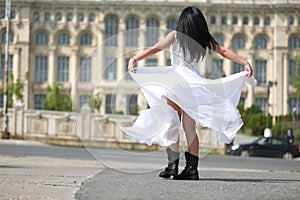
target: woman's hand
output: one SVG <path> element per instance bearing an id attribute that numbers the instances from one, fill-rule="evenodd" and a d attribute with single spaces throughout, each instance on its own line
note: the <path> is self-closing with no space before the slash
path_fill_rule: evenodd
<path id="1" fill-rule="evenodd" d="M 134 68 L 136 63 L 136 59 L 132 58 L 129 60 L 128 67 L 128 71 L 131 72 L 135 73 L 135 69 Z"/>
<path id="2" fill-rule="evenodd" d="M 250 63 L 247 63 L 245 66 L 246 71 L 248 71 L 249 72 L 247 76 L 250 77 L 253 75 L 253 71 L 252 67 Z"/>

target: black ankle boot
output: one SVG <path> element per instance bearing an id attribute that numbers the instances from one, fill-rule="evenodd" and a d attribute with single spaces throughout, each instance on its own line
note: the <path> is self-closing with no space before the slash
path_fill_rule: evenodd
<path id="1" fill-rule="evenodd" d="M 159 174 L 159 177 L 166 178 L 170 178 L 172 175 L 173 177 L 178 175 L 178 168 L 180 153 L 172 150 L 172 149 L 168 147 L 166 150 L 166 152 L 168 156 L 168 165 L 165 169 L 164 171 Z"/>
<path id="2" fill-rule="evenodd" d="M 199 158 L 198 156 L 195 156 L 187 152 L 185 152 L 186 163 L 186 167 L 185 168 L 178 176 L 174 176 L 173 179 L 178 180 L 199 180 L 199 176 L 198 169 L 197 170 Z"/>
<path id="3" fill-rule="evenodd" d="M 178 175 L 178 169 L 179 159 L 177 159 L 177 160 L 173 162 L 168 164 L 168 165 L 165 169 L 164 171 L 159 174 L 159 177 L 166 178 L 170 178 L 172 176 L 174 177 Z"/>

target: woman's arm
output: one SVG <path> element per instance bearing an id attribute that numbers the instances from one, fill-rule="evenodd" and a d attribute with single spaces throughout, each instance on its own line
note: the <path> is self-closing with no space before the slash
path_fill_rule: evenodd
<path id="1" fill-rule="evenodd" d="M 175 32 L 173 31 L 166 36 L 166 37 L 161 40 L 156 44 L 154 46 L 147 49 L 137 54 L 130 59 L 128 65 L 128 69 L 130 72 L 134 72 L 134 64 L 138 61 L 146 58 L 162 50 L 167 48 L 172 44 L 174 40 L 174 36 Z"/>
<path id="2" fill-rule="evenodd" d="M 245 69 L 249 72 L 248 77 L 251 77 L 253 74 L 253 70 L 250 63 L 233 52 L 220 45 L 216 45 L 215 51 L 225 58 L 229 59 L 235 62 L 245 65 Z"/>

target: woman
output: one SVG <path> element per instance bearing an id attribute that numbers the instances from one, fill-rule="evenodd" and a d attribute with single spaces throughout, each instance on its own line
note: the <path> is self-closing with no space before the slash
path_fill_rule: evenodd
<path id="1" fill-rule="evenodd" d="M 219 132 L 219 140 L 229 144 L 242 124 L 240 116 L 236 108 L 241 92 L 243 86 L 247 78 L 252 76 L 253 71 L 251 66 L 248 62 L 231 51 L 218 44 L 210 34 L 204 17 L 200 10 L 194 7 L 188 7 L 183 10 L 180 16 L 176 30 L 170 33 L 155 45 L 137 54 L 129 60 L 128 69 L 135 81 L 139 83 L 144 94 L 151 108 L 142 112 L 132 127 L 124 127 L 123 131 L 130 136 L 149 145 L 155 142 L 163 146 L 171 146 L 167 149 L 168 161 L 168 165 L 165 170 L 159 176 L 165 178 L 173 177 L 178 180 L 198 180 L 199 142 L 196 130 L 196 123 L 200 123 L 201 126 L 209 127 Z M 245 66 L 246 71 L 216 81 L 212 81 L 202 78 L 198 66 L 205 56 L 207 48 L 216 52 L 226 58 Z M 171 50 L 171 58 L 172 66 L 169 68 L 134 68 L 137 62 L 165 49 L 169 47 Z M 181 123 L 186 135 L 188 146 L 188 150 L 185 154 L 186 162 L 186 167 L 178 176 L 179 150 L 179 141 L 178 134 L 181 127 Z M 225 91 L 223 95 L 209 88 L 218 88 L 223 86 Z"/>

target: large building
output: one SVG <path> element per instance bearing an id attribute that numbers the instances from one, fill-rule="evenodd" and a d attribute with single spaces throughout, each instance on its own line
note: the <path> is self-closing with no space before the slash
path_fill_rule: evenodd
<path id="1" fill-rule="evenodd" d="M 219 43 L 232 50 L 252 63 L 258 84 L 256 88 L 244 87 L 240 103 L 247 107 L 257 103 L 265 113 L 267 110 L 274 116 L 289 114 L 293 108 L 297 106 L 299 111 L 300 103 L 296 96 L 296 90 L 292 86 L 292 78 L 296 69 L 295 57 L 300 46 L 300 0 L 129 0 L 13 0 L 11 12 L 9 58 L 9 70 L 14 76 L 14 80 L 19 79 L 25 82 L 23 103 L 26 109 L 42 109 L 41 102 L 45 99 L 47 86 L 59 82 L 63 84 L 63 92 L 71 94 L 74 101 L 74 108 L 79 109 L 93 93 L 99 92 L 103 101 L 100 113 L 120 112 L 126 114 L 133 114 L 137 111 L 148 106 L 136 86 L 126 72 L 128 59 L 137 52 L 154 44 L 176 26 L 178 17 L 184 7 L 192 5 L 200 8 L 206 17 L 208 25 L 212 34 Z M 6 25 L 5 16 L 5 0 L 0 0 L 0 25 L 1 81 L 4 77 Z M 214 63 L 220 71 L 227 75 L 241 71 L 245 67 L 216 55 L 212 53 Z M 139 62 L 139 66 L 154 65 L 170 65 L 170 56 L 168 51 L 164 51 L 146 60 Z M 0 104 L 3 105 L 3 97 L 1 93 Z M 25 79 L 27 73 L 29 78 Z"/>

